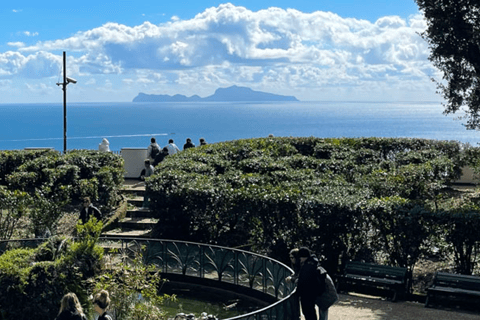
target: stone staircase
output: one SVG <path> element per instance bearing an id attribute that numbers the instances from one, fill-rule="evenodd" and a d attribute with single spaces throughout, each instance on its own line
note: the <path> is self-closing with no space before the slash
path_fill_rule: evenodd
<path id="1" fill-rule="evenodd" d="M 122 192 L 126 198 L 128 207 L 125 218 L 121 219 L 115 224 L 115 228 L 111 230 L 101 233 L 105 236 L 128 237 L 150 237 L 150 234 L 157 221 L 151 217 L 151 211 L 148 209 L 142 208 L 143 200 L 145 189 L 144 185 L 139 185 L 139 180 L 125 180 Z"/>

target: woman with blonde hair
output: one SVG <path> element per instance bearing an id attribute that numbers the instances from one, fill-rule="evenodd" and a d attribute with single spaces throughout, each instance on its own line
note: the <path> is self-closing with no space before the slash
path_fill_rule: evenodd
<path id="1" fill-rule="evenodd" d="M 61 301 L 61 305 L 59 313 L 55 320 L 87 320 L 80 303 L 75 293 L 68 293 L 63 296 Z"/>
<path id="2" fill-rule="evenodd" d="M 107 312 L 107 310 L 110 304 L 110 300 L 108 291 L 104 290 L 102 290 L 96 294 L 95 295 L 93 301 L 95 311 L 99 314 L 99 316 L 97 320 L 112 320 L 112 318 Z"/>

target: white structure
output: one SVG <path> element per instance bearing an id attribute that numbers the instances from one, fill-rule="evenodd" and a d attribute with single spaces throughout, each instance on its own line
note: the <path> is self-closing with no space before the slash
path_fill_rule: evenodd
<path id="1" fill-rule="evenodd" d="M 110 152 L 109 143 L 109 141 L 105 138 L 103 138 L 102 142 L 99 144 L 98 149 L 99 151 L 106 152 Z"/>
<path id="2" fill-rule="evenodd" d="M 139 178 L 141 172 L 145 167 L 144 161 L 147 157 L 147 148 L 121 148 L 121 155 L 124 160 L 125 178 Z"/>

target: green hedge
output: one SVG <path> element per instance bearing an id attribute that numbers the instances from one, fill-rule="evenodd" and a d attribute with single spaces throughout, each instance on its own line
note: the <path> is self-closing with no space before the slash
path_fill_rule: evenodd
<path id="1" fill-rule="evenodd" d="M 117 154 L 86 150 L 76 150 L 70 151 L 65 154 L 51 150 L 29 150 L 27 151 L 0 151 L 0 188 L 4 190 L 2 194 L 6 194 L 6 190 L 28 193 L 32 200 L 30 214 L 34 225 L 39 230 L 34 230 L 37 235 L 47 227 L 52 230 L 63 211 L 64 206 L 68 204 L 79 205 L 82 197 L 89 196 L 104 214 L 110 212 L 118 203 L 120 199 L 119 191 L 123 183 L 124 170 L 123 165 L 123 159 Z M 0 209 L 0 238 L 5 238 L 6 232 L 1 223 L 7 216 L 11 217 L 14 209 L 6 203 L 1 203 Z"/>
<path id="2" fill-rule="evenodd" d="M 473 163 L 474 148 L 465 153 L 461 143 L 420 139 L 367 138 L 291 138 L 264 138 L 232 141 L 193 148 L 169 157 L 156 168 L 156 174 L 146 182 L 151 195 L 151 207 L 159 220 L 155 236 L 205 242 L 231 246 L 249 246 L 254 250 L 263 252 L 286 261 L 289 248 L 299 245 L 308 245 L 319 254 L 330 269 L 336 269 L 339 259 L 385 259 L 387 263 L 412 267 L 422 252 L 433 227 L 429 208 L 437 208 L 444 192 L 451 182 L 459 178 L 462 166 Z"/>
<path id="3" fill-rule="evenodd" d="M 110 209 L 115 205 L 118 198 L 118 189 L 122 185 L 124 171 L 122 158 L 117 154 L 86 150 L 76 150 L 70 151 L 63 155 L 59 152 L 50 150 L 34 151 L 0 151 L 0 185 L 5 185 L 11 190 L 25 191 L 33 195 L 39 190 L 43 190 L 50 194 L 67 193 L 70 201 L 77 204 L 81 197 L 90 196 L 103 207 Z M 88 188 L 88 184 L 93 185 L 94 189 Z"/>
<path id="4" fill-rule="evenodd" d="M 22 248 L 9 250 L 0 255 L 0 287 L 2 291 L 0 298 L 0 319 L 14 319 L 25 320 L 34 318 L 40 320 L 54 319 L 57 315 L 60 307 L 60 301 L 65 293 L 74 292 L 79 298 L 82 305 L 87 312 L 92 309 L 91 302 L 89 298 L 94 285 L 93 278 L 101 273 L 101 263 L 104 248 L 98 247 L 97 243 L 103 224 L 90 220 L 86 225 L 78 225 L 78 236 L 76 240 L 59 237 L 53 237 L 35 249 Z"/>

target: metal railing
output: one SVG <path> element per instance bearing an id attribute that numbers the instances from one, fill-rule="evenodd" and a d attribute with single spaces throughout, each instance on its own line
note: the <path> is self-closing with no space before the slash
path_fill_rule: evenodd
<path id="1" fill-rule="evenodd" d="M 188 277 L 196 277 L 240 287 L 247 290 L 254 290 L 274 298 L 276 302 L 264 308 L 228 319 L 233 320 L 285 320 L 294 319 L 298 308 L 294 293 L 294 285 L 285 281 L 286 277 L 292 274 L 293 270 L 284 264 L 271 258 L 246 251 L 219 246 L 174 240 L 101 237 L 98 244 L 106 248 L 111 248 L 113 254 L 124 260 L 133 258 L 137 252 L 141 252 L 145 264 L 154 264 L 163 274 L 173 274 Z M 9 247 L 35 247 L 41 243 L 43 239 L 29 239 L 24 240 L 0 241 L 0 254 Z"/>

